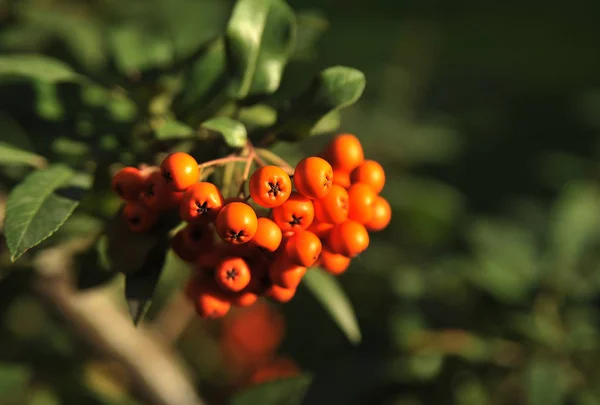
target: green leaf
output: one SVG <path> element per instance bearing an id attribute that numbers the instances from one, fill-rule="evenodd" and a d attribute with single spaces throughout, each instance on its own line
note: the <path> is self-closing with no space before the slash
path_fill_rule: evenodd
<path id="1" fill-rule="evenodd" d="M 45 158 L 36 154 L 33 150 L 33 146 L 30 141 L 28 136 L 22 128 L 11 117 L 0 111 L 0 164 L 10 165 L 15 164 L 24 164 L 38 168 L 43 167 L 46 163 Z"/>
<path id="2" fill-rule="evenodd" d="M 84 80 L 84 77 L 78 74 L 67 65 L 60 61 L 46 56 L 38 55 L 13 54 L 9 55 L 0 56 L 0 76 L 18 76 L 52 83 L 61 82 L 76 82 Z"/>
<path id="3" fill-rule="evenodd" d="M 173 60 L 173 44 L 166 38 L 161 36 L 156 33 L 136 25 L 121 25 L 114 28 L 110 31 L 108 36 L 116 64 L 120 71 L 125 74 L 134 74 L 140 71 L 152 68 L 168 66 Z"/>
<path id="4" fill-rule="evenodd" d="M 240 122 L 227 117 L 221 116 L 223 117 L 216 117 L 202 123 L 202 127 L 208 130 L 213 131 L 221 135 L 226 143 L 228 145 L 233 148 L 240 148 L 246 145 L 247 141 L 247 131 L 244 125 Z"/>
<path id="5" fill-rule="evenodd" d="M 47 169 L 35 171 L 31 174 L 11 192 L 7 202 L 5 225 L 5 232 L 11 256 L 13 262 L 27 250 L 35 246 L 50 236 L 62 226 L 77 206 L 82 195 L 80 187 L 66 187 L 68 182 L 74 178 L 75 173 L 65 165 L 53 165 Z"/>
<path id="6" fill-rule="evenodd" d="M 252 95 L 274 93 L 279 86 L 284 68 L 293 51 L 296 33 L 296 24 L 293 10 L 282 0 L 238 0 L 227 28 L 226 36 L 233 78 L 230 93 L 233 98 L 242 99 Z"/>
<path id="7" fill-rule="evenodd" d="M 262 104 L 258 104 L 250 107 L 240 109 L 238 119 L 247 127 L 250 132 L 252 128 L 266 128 L 272 126 L 276 122 L 277 116 L 277 111 L 273 108 L 267 105 Z"/>
<path id="8" fill-rule="evenodd" d="M 313 269 L 307 272 L 303 280 L 306 286 L 315 297 L 332 317 L 351 343 L 358 344 L 362 339 L 360 330 L 353 307 L 336 278 L 325 272 L 320 269 Z"/>
<path id="9" fill-rule="evenodd" d="M 339 127 L 341 123 L 341 113 L 337 110 L 335 110 L 330 113 L 326 115 L 316 123 L 314 127 L 310 131 L 309 135 L 312 136 L 330 133 L 335 132 Z"/>
<path id="10" fill-rule="evenodd" d="M 362 94 L 366 84 L 365 77 L 363 73 L 355 69 L 342 66 L 335 66 L 324 70 L 318 74 L 306 91 L 290 102 L 288 106 L 279 115 L 278 122 L 275 126 L 274 131 L 280 139 L 292 141 L 307 138 L 322 118 L 333 112 L 349 106 L 356 102 Z"/>
<path id="11" fill-rule="evenodd" d="M 560 364 L 544 359 L 534 359 L 530 364 L 526 372 L 526 384 L 528 403 L 530 405 L 561 405 L 565 402 L 566 392 L 566 383 L 565 379 L 567 372 Z"/>
<path id="12" fill-rule="evenodd" d="M 25 394 L 27 385 L 32 376 L 32 371 L 26 366 L 22 364 L 14 364 L 3 362 L 0 365 L 0 397 L 5 400 L 20 397 Z"/>
<path id="13" fill-rule="evenodd" d="M 307 391 L 312 381 L 312 376 L 305 374 L 297 377 L 278 380 L 257 385 L 250 388 L 234 396 L 230 403 L 232 405 L 253 405 L 257 404 L 266 405 L 298 405 L 302 404 Z"/>
<path id="14" fill-rule="evenodd" d="M 191 127 L 185 124 L 173 119 L 167 119 L 156 128 L 155 129 L 155 135 L 157 139 L 162 140 L 167 140 L 187 138 L 194 136 L 195 132 Z"/>

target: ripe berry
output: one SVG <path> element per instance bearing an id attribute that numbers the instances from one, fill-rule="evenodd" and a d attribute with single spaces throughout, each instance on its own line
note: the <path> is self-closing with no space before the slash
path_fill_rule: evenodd
<path id="1" fill-rule="evenodd" d="M 303 196 L 296 192 L 293 192 L 285 203 L 272 209 L 272 215 L 273 219 L 283 232 L 296 231 L 306 229 L 310 226 L 314 218 L 314 206 L 311 200 Z"/>
<path id="2" fill-rule="evenodd" d="M 217 216 L 215 224 L 217 232 L 222 239 L 233 244 L 240 244 L 248 242 L 253 238 L 257 231 L 258 221 L 255 211 L 247 204 L 240 202 L 232 202 L 223 207 Z"/>
<path id="3" fill-rule="evenodd" d="M 348 189 L 349 203 L 349 207 L 348 218 L 364 224 L 369 222 L 373 216 L 373 204 L 377 196 L 373 189 L 369 185 L 362 183 L 355 183 Z"/>
<path id="4" fill-rule="evenodd" d="M 221 261 L 217 266 L 215 272 L 215 278 L 218 286 L 224 291 L 229 291 L 238 292 L 244 289 L 249 284 L 251 277 L 250 269 L 244 259 L 237 257 L 225 257 Z"/>
<path id="5" fill-rule="evenodd" d="M 292 191 L 292 183 L 290 178 L 286 172 L 277 166 L 264 166 L 255 171 L 251 177 L 249 183 L 249 188 L 250 194 L 254 201 L 259 205 L 266 208 L 272 208 L 283 204 L 289 197 Z"/>
<path id="6" fill-rule="evenodd" d="M 316 235 L 321 239 L 325 239 L 328 237 L 335 225 L 333 224 L 322 222 L 315 220 L 314 220 L 307 230 L 312 232 Z"/>
<path id="7" fill-rule="evenodd" d="M 173 191 L 168 187 L 164 178 L 158 171 L 152 171 L 144 181 L 141 198 L 144 204 L 151 209 L 159 211 L 166 210 L 176 207 L 180 202 L 184 192 Z"/>
<path id="8" fill-rule="evenodd" d="M 120 198 L 126 201 L 137 201 L 140 197 L 143 187 L 143 177 L 140 171 L 134 167 L 125 167 L 117 172 L 114 176 L 111 183 L 112 188 Z"/>
<path id="9" fill-rule="evenodd" d="M 315 210 L 315 219 L 322 222 L 336 224 L 343 222 L 347 219 L 349 210 L 349 194 L 344 187 L 334 184 L 331 188 L 329 193 L 324 198 L 313 201 Z"/>
<path id="10" fill-rule="evenodd" d="M 308 157 L 300 161 L 295 168 L 293 181 L 297 191 L 304 196 L 313 199 L 319 199 L 325 197 L 329 191 L 333 180 L 333 170 L 330 164 L 325 160 L 321 158 L 312 156 L 314 157 Z"/>
<path id="11" fill-rule="evenodd" d="M 362 146 L 358 138 L 351 134 L 339 134 L 332 139 L 326 149 L 325 154 L 334 169 L 339 169 L 349 173 L 362 163 L 364 160 L 364 154 Z"/>
<path id="12" fill-rule="evenodd" d="M 372 209 L 373 215 L 371 219 L 365 226 L 369 231 L 378 231 L 382 230 L 387 227 L 391 220 L 391 208 L 387 200 L 380 196 L 377 196 L 373 203 Z"/>
<path id="13" fill-rule="evenodd" d="M 214 282 L 210 283 L 206 282 L 201 284 L 195 303 L 196 312 L 203 318 L 219 318 L 225 316 L 228 312 L 230 310 L 231 304 L 226 294 L 218 289 Z M 208 279 L 203 281 L 209 281 Z"/>
<path id="14" fill-rule="evenodd" d="M 309 267 L 315 264 L 321 253 L 322 247 L 322 243 L 318 236 L 311 232 L 307 231 L 301 231 L 297 232 L 287 240 L 285 247 L 285 255 L 294 263 L 302 266 Z"/>
<path id="15" fill-rule="evenodd" d="M 353 220 L 348 220 L 343 223 L 335 226 L 332 231 L 328 239 L 328 247 L 332 252 L 337 253 L 350 258 L 354 257 L 363 252 L 368 246 L 370 241 L 368 232 L 364 226 L 358 222 Z"/>
<path id="16" fill-rule="evenodd" d="M 195 262 L 195 269 L 197 273 L 201 273 L 212 272 L 221 261 L 225 256 L 226 258 L 228 252 L 220 245 L 215 245 L 211 250 L 201 251 L 197 251 L 197 256 Z"/>
<path id="17" fill-rule="evenodd" d="M 258 368 L 254 370 L 248 380 L 249 384 L 261 384 L 276 380 L 290 378 L 294 377 L 300 374 L 300 369 L 293 360 L 285 357 L 278 357 L 268 363 L 263 364 Z"/>
<path id="18" fill-rule="evenodd" d="M 295 289 L 299 285 L 307 270 L 305 266 L 300 266 L 292 262 L 286 256 L 281 256 L 280 258 L 273 262 L 269 268 L 269 276 L 273 284 L 277 285 L 284 288 L 291 288 Z"/>
<path id="19" fill-rule="evenodd" d="M 224 200 L 220 190 L 214 184 L 207 182 L 200 182 L 192 185 L 185 192 L 180 205 L 180 216 L 182 220 L 192 223 L 204 223 L 214 221 L 217 215 L 223 206 Z"/>
<path id="20" fill-rule="evenodd" d="M 122 213 L 124 218 L 131 230 L 135 232 L 143 232 L 148 230 L 156 224 L 158 217 L 156 213 L 139 202 L 129 202 L 125 204 Z"/>
<path id="21" fill-rule="evenodd" d="M 199 175 L 199 169 L 197 161 L 189 154 L 182 152 L 177 152 L 169 155 L 161 162 L 161 172 L 166 181 L 167 185 L 173 190 L 178 191 L 183 191 L 197 182 Z"/>
<path id="22" fill-rule="evenodd" d="M 372 187 L 372 188 L 377 194 L 381 192 L 385 184 L 385 173 L 383 167 L 377 162 L 373 160 L 365 160 L 363 163 L 352 171 L 350 177 L 352 183 L 364 183 Z"/>
<path id="23" fill-rule="evenodd" d="M 251 241 L 252 245 L 269 252 L 274 252 L 280 246 L 282 239 L 282 232 L 280 227 L 275 222 L 268 218 L 262 217 L 257 219 L 257 229 L 256 233 Z"/>
<path id="24" fill-rule="evenodd" d="M 189 224 L 181 230 L 183 241 L 188 248 L 194 251 L 201 252 L 206 252 L 211 250 L 214 246 L 214 234 L 211 228 L 205 225 Z"/>
<path id="25" fill-rule="evenodd" d="M 270 288 L 266 291 L 265 296 L 277 302 L 286 303 L 290 301 L 295 296 L 296 292 L 296 288 L 284 288 L 274 284 L 269 287 Z"/>
<path id="26" fill-rule="evenodd" d="M 196 250 L 191 247 L 185 242 L 183 234 L 183 230 L 179 230 L 174 236 L 171 242 L 171 247 L 176 255 L 182 260 L 186 262 L 192 262 L 196 261 L 201 251 Z"/>
<path id="27" fill-rule="evenodd" d="M 339 275 L 346 271 L 350 264 L 351 259 L 343 255 L 331 252 L 329 249 L 324 248 L 321 253 L 319 261 L 319 266 L 329 273 L 333 275 Z"/>
<path id="28" fill-rule="evenodd" d="M 336 184 L 346 188 L 350 187 L 351 184 L 350 175 L 349 173 L 341 169 L 338 169 L 334 168 L 333 171 L 333 184 Z"/>

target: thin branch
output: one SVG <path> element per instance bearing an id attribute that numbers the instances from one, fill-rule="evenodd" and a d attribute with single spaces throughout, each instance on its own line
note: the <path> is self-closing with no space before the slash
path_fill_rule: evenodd
<path id="1" fill-rule="evenodd" d="M 290 175 L 293 175 L 294 171 L 294 168 L 282 158 L 276 154 L 266 149 L 258 148 L 256 150 L 257 156 L 258 156 L 279 166 Z"/>

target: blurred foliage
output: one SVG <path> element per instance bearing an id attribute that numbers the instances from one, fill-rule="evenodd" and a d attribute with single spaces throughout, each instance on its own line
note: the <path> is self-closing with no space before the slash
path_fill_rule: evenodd
<path id="1" fill-rule="evenodd" d="M 303 286 L 294 301 L 282 307 L 287 326 L 281 350 L 313 377 L 305 393 L 303 379 L 286 381 L 290 391 L 240 394 L 233 403 L 247 403 L 255 396 L 276 398 L 305 395 L 305 403 L 381 404 L 398 405 L 451 404 L 591 405 L 600 403 L 600 335 L 600 187 L 598 174 L 600 109 L 597 3 L 583 0 L 570 3 L 461 2 L 290 0 L 297 27 L 280 42 L 266 36 L 248 55 L 229 48 L 219 34 L 237 35 L 227 24 L 235 4 L 224 0 L 78 1 L 0 0 L 0 203 L 31 170 L 59 161 L 88 174 L 90 152 L 97 163 L 94 184 L 71 218 L 47 243 L 60 243 L 84 232 L 99 233 L 98 219 L 110 218 L 119 207 L 100 187 L 112 161 L 133 164 L 153 159 L 155 149 L 184 146 L 191 136 L 208 140 L 202 156 L 218 154 L 226 146 L 237 147 L 241 139 L 278 127 L 291 140 L 296 134 L 278 125 L 282 115 L 291 116 L 303 131 L 331 133 L 338 126 L 361 137 L 368 157 L 381 161 L 389 177 L 383 194 L 393 206 L 391 227 L 372 237 L 371 246 L 339 280 L 356 310 L 363 342 L 354 348 Z M 9 267 L 9 252 L 0 244 L 0 382 L 0 400 L 7 404 L 138 404 L 119 366 L 97 358 L 30 290 L 27 256 Z M 195 320 L 178 344 L 200 390 L 209 403 L 221 403 L 242 389 L 221 348 L 223 323 Z M 320 97 L 318 73 L 335 64 L 352 66 L 363 72 L 368 82 L 360 103 L 338 113 L 334 110 L 353 94 L 337 100 Z M 273 72 L 231 72 L 237 80 L 222 92 L 228 51 L 241 61 L 273 58 L 274 72 L 284 72 L 278 88 L 265 76 Z M 152 320 L 170 289 L 182 284 L 186 271 L 176 257 L 169 255 L 147 316 Z M 112 279 L 98 264 L 112 245 L 101 242 L 81 263 L 80 284 Z M 328 137 L 311 137 L 300 143 L 275 143 L 273 150 L 293 162 L 323 146 Z M 255 0 L 245 2 L 259 8 L 253 23 L 274 12 L 279 19 L 264 32 L 289 29 L 288 5 Z M 272 56 L 295 41 L 289 65 Z M 294 109 L 292 100 L 317 100 L 315 110 Z M 244 98 L 233 120 L 228 96 Z M 147 254 L 160 241 L 152 240 L 138 247 Z M 47 59 L 54 61 L 41 70 L 30 67 Z"/>

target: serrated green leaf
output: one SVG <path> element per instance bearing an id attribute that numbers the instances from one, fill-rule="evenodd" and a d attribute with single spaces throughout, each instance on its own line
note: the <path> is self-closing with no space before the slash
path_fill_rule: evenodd
<path id="1" fill-rule="evenodd" d="M 342 66 L 335 66 L 326 69 L 319 73 L 305 92 L 290 102 L 284 110 L 280 112 L 274 131 L 281 140 L 298 140 L 307 137 L 323 117 L 333 112 L 349 106 L 356 102 L 361 96 L 366 84 L 365 77 L 363 73 L 355 69 Z"/>
<path id="2" fill-rule="evenodd" d="M 297 377 L 278 380 L 257 385 L 250 388 L 234 396 L 230 403 L 232 405 L 253 405 L 257 404 L 266 405 L 301 405 L 312 381 L 312 376 L 305 374 Z"/>
<path id="3" fill-rule="evenodd" d="M 85 78 L 71 69 L 68 65 L 56 59 L 50 57 L 39 55 L 12 54 L 8 55 L 0 56 L 0 76 L 17 76 L 51 83 L 62 82 L 76 82 L 84 80 Z"/>
<path id="4" fill-rule="evenodd" d="M 331 316 L 351 343 L 358 344 L 362 339 L 360 330 L 353 307 L 336 278 L 325 272 L 320 269 L 313 269 L 308 271 L 303 279 L 305 285 Z"/>
<path id="5" fill-rule="evenodd" d="M 46 169 L 36 171 L 31 174 L 10 193 L 7 203 L 5 226 L 5 232 L 9 249 L 11 253 L 11 261 L 15 260 L 27 250 L 35 246 L 50 236 L 62 226 L 77 206 L 81 197 L 81 188 L 65 188 L 68 182 L 74 177 L 75 173 L 65 165 L 54 165 Z"/>
<path id="6" fill-rule="evenodd" d="M 185 138 L 189 138 L 194 136 L 195 132 L 191 127 L 174 119 L 168 119 L 155 129 L 155 135 L 157 139 L 162 140 L 180 139 Z"/>
<path id="7" fill-rule="evenodd" d="M 293 11 L 283 0 L 238 0 L 234 9 L 227 28 L 226 37 L 232 71 L 232 81 L 230 89 L 231 98 L 242 99 L 252 95 L 274 93 L 279 86 L 285 66 L 293 51 L 296 33 L 296 23 Z"/>
<path id="8" fill-rule="evenodd" d="M 223 138 L 227 145 L 233 148 L 240 148 L 246 145 L 247 141 L 247 131 L 244 125 L 240 122 L 227 117 L 217 117 L 201 123 L 203 128 L 219 133 Z"/>
<path id="9" fill-rule="evenodd" d="M 18 398 L 25 395 L 27 384 L 32 376 L 32 371 L 26 365 L 3 362 L 0 365 L 0 398 L 7 399 L 11 399 Z"/>
<path id="10" fill-rule="evenodd" d="M 25 164 L 34 167 L 40 167 L 46 164 L 45 158 L 36 154 L 30 141 L 28 136 L 25 132 L 11 117 L 0 111 L 0 164 L 10 165 L 13 164 Z"/>

